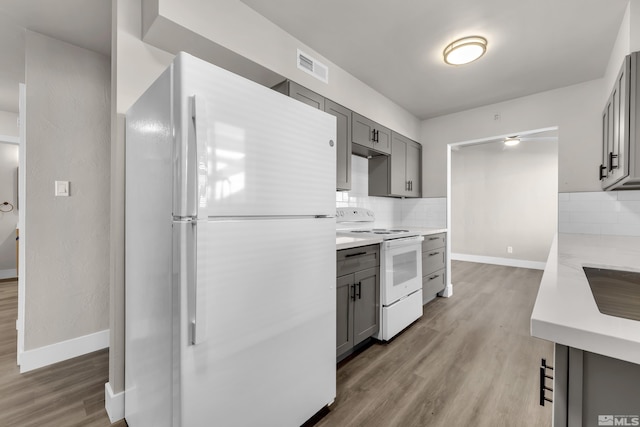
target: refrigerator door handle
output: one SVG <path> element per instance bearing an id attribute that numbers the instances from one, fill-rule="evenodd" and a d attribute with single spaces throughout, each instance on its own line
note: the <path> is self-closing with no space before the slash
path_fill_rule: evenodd
<path id="1" fill-rule="evenodd" d="M 179 188 L 179 194 L 178 201 L 179 205 L 177 217 L 188 218 L 197 218 L 199 210 L 204 213 L 207 203 L 209 153 L 207 149 L 207 117 L 204 97 L 194 95 L 189 98 L 189 128 L 187 138 L 186 149 L 183 153 L 182 172 L 181 180 L 182 184 Z"/>
<path id="2" fill-rule="evenodd" d="M 203 306 L 205 297 L 204 292 L 204 288 L 200 289 L 198 286 L 197 263 L 197 221 L 190 221 L 186 226 L 186 245 L 185 252 L 186 262 L 185 264 L 187 284 L 188 314 L 190 341 L 190 345 L 196 345 L 202 343 L 206 334 L 206 329 L 205 310 Z"/>
<path id="3" fill-rule="evenodd" d="M 195 201 L 194 214 L 196 217 L 199 211 L 206 217 L 205 209 L 198 209 L 207 207 L 208 196 L 209 159 L 208 138 L 207 129 L 208 131 L 206 100 L 204 97 L 194 95 L 191 97 L 192 113 L 192 118 L 194 125 L 196 155 L 197 159 L 196 184 L 197 188 L 194 190 L 197 196 Z"/>

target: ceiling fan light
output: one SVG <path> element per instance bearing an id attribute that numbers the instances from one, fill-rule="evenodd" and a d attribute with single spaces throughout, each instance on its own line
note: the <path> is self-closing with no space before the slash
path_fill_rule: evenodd
<path id="1" fill-rule="evenodd" d="M 520 139 L 519 138 L 514 136 L 515 137 L 509 137 L 505 138 L 504 143 L 505 146 L 514 146 L 519 144 L 520 143 Z"/>
<path id="2" fill-rule="evenodd" d="M 471 36 L 459 39 L 451 43 L 444 49 L 443 54 L 445 63 L 452 65 L 463 65 L 475 61 L 486 53 L 487 41 L 485 38 L 478 36 Z"/>

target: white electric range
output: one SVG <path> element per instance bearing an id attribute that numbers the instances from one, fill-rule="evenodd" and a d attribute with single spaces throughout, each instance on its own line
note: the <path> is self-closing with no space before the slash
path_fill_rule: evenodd
<path id="1" fill-rule="evenodd" d="M 384 341 L 388 341 L 417 319 L 422 316 L 422 244 L 423 238 L 420 232 L 406 228 L 384 228 L 375 226 L 375 215 L 373 211 L 363 208 L 336 208 L 337 233 L 344 235 L 356 237 L 376 237 L 382 239 L 381 248 L 380 311 L 381 326 L 376 338 Z"/>

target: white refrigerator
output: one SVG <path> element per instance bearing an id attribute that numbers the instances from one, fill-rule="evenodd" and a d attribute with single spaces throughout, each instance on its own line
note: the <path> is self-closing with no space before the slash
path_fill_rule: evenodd
<path id="1" fill-rule="evenodd" d="M 251 81 L 181 52 L 167 69 L 126 113 L 125 417 L 130 427 L 299 426 L 335 399 L 336 390 L 335 189 L 335 118 Z"/>

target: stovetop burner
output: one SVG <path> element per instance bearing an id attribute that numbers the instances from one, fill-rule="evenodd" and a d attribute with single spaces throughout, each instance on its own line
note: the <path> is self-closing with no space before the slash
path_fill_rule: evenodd
<path id="1" fill-rule="evenodd" d="M 364 236 L 368 235 L 381 237 L 385 240 L 416 236 L 420 233 L 406 229 L 396 228 L 391 229 L 383 228 L 358 228 L 346 229 L 337 230 L 342 234 Z M 375 227 L 375 216 L 373 212 L 367 209 L 361 208 L 337 208 L 336 219 L 338 223 L 358 223 L 364 226 Z"/>

